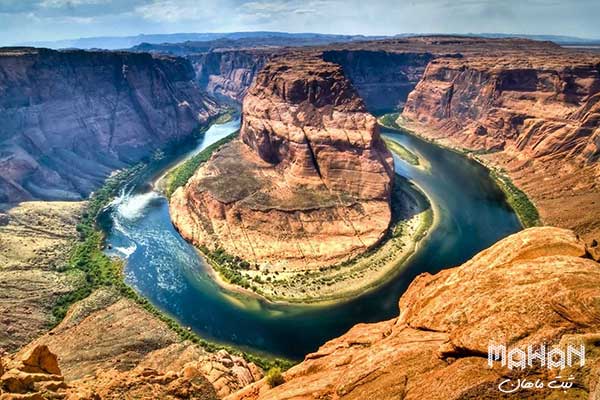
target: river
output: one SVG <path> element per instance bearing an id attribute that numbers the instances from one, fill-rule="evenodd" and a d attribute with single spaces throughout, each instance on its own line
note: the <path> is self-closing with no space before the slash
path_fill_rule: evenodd
<path id="1" fill-rule="evenodd" d="M 147 182 L 115 199 L 107 211 L 111 222 L 106 230 L 109 254 L 126 260 L 125 281 L 156 306 L 205 338 L 252 351 L 299 359 L 328 340 L 344 333 L 356 323 L 380 321 L 398 316 L 398 299 L 416 275 L 458 265 L 502 238 L 521 229 L 517 218 L 484 167 L 460 155 L 404 133 L 382 129 L 382 133 L 397 141 L 426 160 L 431 167 L 427 170 L 414 167 L 395 157 L 396 171 L 419 185 L 435 204 L 436 226 L 411 259 L 389 282 L 366 294 L 344 303 L 324 306 L 272 304 L 251 296 L 227 291 L 216 284 L 208 273 L 208 267 L 193 247 L 183 240 L 171 224 L 166 198 L 151 189 Z M 213 125 L 198 143 L 197 152 L 239 128 L 239 119 L 225 124 Z"/>

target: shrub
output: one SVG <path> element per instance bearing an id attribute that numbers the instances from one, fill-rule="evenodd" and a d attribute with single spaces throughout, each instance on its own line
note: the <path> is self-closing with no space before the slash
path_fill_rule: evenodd
<path id="1" fill-rule="evenodd" d="M 275 387 L 280 385 L 284 383 L 285 381 L 280 368 L 278 367 L 274 367 L 270 369 L 269 370 L 266 375 L 266 380 L 269 386 L 271 387 Z"/>

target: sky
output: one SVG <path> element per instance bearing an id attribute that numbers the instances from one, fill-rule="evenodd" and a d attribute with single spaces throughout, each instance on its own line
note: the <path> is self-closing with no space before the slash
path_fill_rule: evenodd
<path id="1" fill-rule="evenodd" d="M 122 36 L 144 34 L 191 32 L 224 32 L 261 30 L 350 34 L 389 35 L 401 33 L 507 33 L 564 35 L 600 39 L 600 0 L 505 0 L 501 1 L 485 0 L 258 0 L 251 1 L 235 0 L 0 0 L 0 46 L 33 41 L 44 41 L 97 36 Z"/>

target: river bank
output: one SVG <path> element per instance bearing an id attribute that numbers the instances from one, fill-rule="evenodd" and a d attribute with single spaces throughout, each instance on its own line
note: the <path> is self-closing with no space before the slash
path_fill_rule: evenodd
<path id="1" fill-rule="evenodd" d="M 495 166 L 490 162 L 481 157 L 487 152 L 480 152 L 471 150 L 456 146 L 449 142 L 442 142 L 430 138 L 426 135 L 423 127 L 410 122 L 403 119 L 399 113 L 389 113 L 378 118 L 379 124 L 388 129 L 407 133 L 425 141 L 462 155 L 477 162 L 488 170 L 492 178 L 505 195 L 507 203 L 511 206 L 517 215 L 523 228 L 538 226 L 542 224 L 538 210 L 527 194 L 514 184 L 512 180 L 505 171 Z"/>
<path id="2" fill-rule="evenodd" d="M 62 272 L 66 274 L 79 274 L 84 276 L 73 290 L 59 298 L 54 305 L 53 314 L 57 323 L 63 320 L 72 305 L 90 297 L 95 292 L 102 289 L 110 289 L 120 296 L 133 302 L 159 321 L 163 323 L 181 339 L 197 345 L 209 352 L 224 350 L 231 354 L 241 356 L 267 370 L 273 367 L 288 368 L 292 365 L 288 360 L 240 350 L 229 345 L 206 339 L 180 323 L 171 313 L 156 306 L 126 283 L 125 267 L 126 261 L 110 253 L 112 245 L 106 241 L 105 231 L 108 227 L 106 217 L 118 197 L 127 191 L 144 184 L 145 179 L 153 180 L 158 171 L 165 169 L 169 162 L 170 147 L 160 152 L 160 157 L 153 157 L 147 161 L 117 172 L 107 179 L 104 185 L 93 193 L 88 201 L 77 226 L 79 238 L 70 251 L 69 259 Z M 175 153 L 174 158 L 180 157 Z"/>
<path id="3" fill-rule="evenodd" d="M 258 296 L 272 303 L 285 304 L 324 305 L 343 302 L 368 293 L 396 276 L 402 271 L 404 265 L 418 248 L 420 243 L 435 226 L 434 207 L 427 195 L 413 183 L 397 174 L 392 195 L 392 220 L 388 233 L 376 247 L 357 257 L 335 265 L 322 267 L 315 271 L 296 272 L 241 269 L 237 268 L 244 260 L 233 263 L 230 256 L 212 252 L 207 249 L 200 250 L 211 266 L 210 274 L 221 287 L 251 296 Z M 237 285 L 227 278 L 236 275 Z"/>
<path id="4" fill-rule="evenodd" d="M 228 291 L 248 296 L 254 296 L 272 303 L 323 305 L 346 301 L 372 290 L 393 278 L 416 250 L 419 244 L 433 227 L 433 206 L 426 194 L 413 183 L 397 174 L 392 195 L 392 220 L 388 232 L 375 247 L 360 255 L 341 263 L 303 271 L 282 271 L 256 266 L 238 257 L 234 257 L 219 249 L 212 251 L 205 247 L 197 249 L 207 262 L 207 271 L 219 286 Z M 201 151 L 184 159 L 161 175 L 153 184 L 154 189 L 166 194 L 167 199 L 180 186 L 184 185 L 202 163 L 206 162 L 216 150 L 236 136 L 235 132 L 209 145 Z M 429 164 L 423 159 L 418 167 L 422 168 Z M 390 140 L 396 147 L 403 148 L 399 143 Z"/>
<path id="5" fill-rule="evenodd" d="M 250 291 L 218 282 L 213 268 L 197 249 L 183 239 L 171 224 L 167 198 L 149 189 L 160 173 L 139 184 L 140 190 L 121 194 L 105 215 L 113 222 L 105 230 L 109 247 L 106 252 L 123 260 L 125 281 L 154 306 L 177 319 L 177 323 L 208 341 L 299 360 L 331 338 L 339 336 L 357 323 L 390 319 L 399 312 L 397 300 L 416 275 L 463 262 L 477 252 L 509 234 L 519 230 L 519 224 L 513 212 L 505 204 L 502 194 L 482 167 L 462 156 L 404 135 L 384 130 L 383 134 L 429 162 L 433 173 L 400 160 L 396 160 L 396 172 L 413 182 L 415 188 L 426 194 L 433 210 L 433 221 L 424 239 L 419 241 L 412 254 L 390 273 L 383 273 L 385 280 L 344 300 L 313 304 L 272 302 Z M 237 130 L 238 126 L 213 125 L 206 133 L 201 145 L 196 149 L 200 152 Z M 410 250 L 407 244 L 401 251 Z"/>

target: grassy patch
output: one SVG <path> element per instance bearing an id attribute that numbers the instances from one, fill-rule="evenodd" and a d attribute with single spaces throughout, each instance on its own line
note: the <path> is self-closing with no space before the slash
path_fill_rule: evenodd
<path id="1" fill-rule="evenodd" d="M 232 108 L 230 108 L 220 114 L 214 121 L 215 124 L 223 124 L 232 121 L 236 114 L 236 111 Z"/>
<path id="2" fill-rule="evenodd" d="M 540 225 L 540 219 L 539 214 L 536 208 L 525 193 L 513 184 L 509 178 L 495 171 L 491 171 L 490 175 L 504 193 L 507 201 L 511 207 L 515 212 L 524 228 Z"/>
<path id="3" fill-rule="evenodd" d="M 402 130 L 402 128 L 398 125 L 396 121 L 399 117 L 399 113 L 387 113 L 389 114 L 385 114 L 378 119 L 379 124 L 387 128 L 395 130 Z"/>
<path id="4" fill-rule="evenodd" d="M 395 153 L 403 160 L 414 166 L 420 166 L 419 157 L 405 147 L 401 144 L 391 139 L 384 137 L 383 139 L 386 145 L 389 150 Z"/>
<path id="5" fill-rule="evenodd" d="M 214 143 L 192 157 L 191 157 L 180 165 L 169 172 L 165 178 L 166 183 L 165 188 L 165 194 L 169 199 L 176 189 L 184 185 L 190 179 L 201 164 L 207 161 L 215 150 L 234 139 L 240 131 L 234 133 Z"/>

